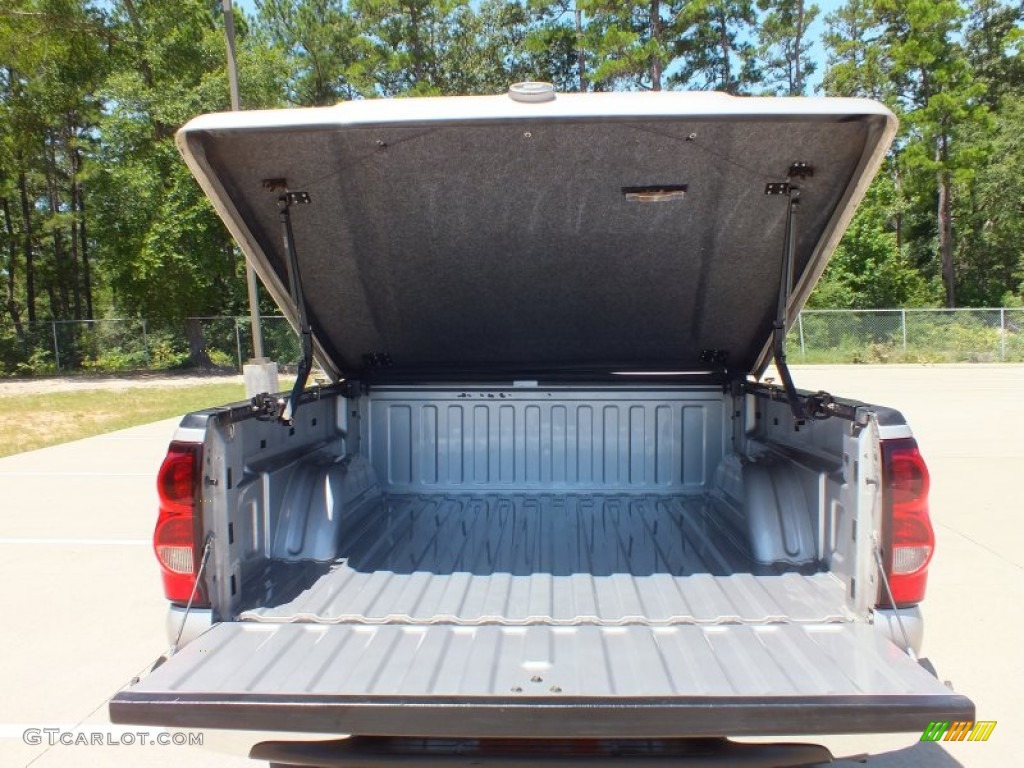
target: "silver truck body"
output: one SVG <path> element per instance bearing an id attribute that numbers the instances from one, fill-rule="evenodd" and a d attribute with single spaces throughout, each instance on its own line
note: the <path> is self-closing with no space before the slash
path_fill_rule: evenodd
<path id="1" fill-rule="evenodd" d="M 771 361 L 773 317 L 793 318 L 813 286 L 891 138 L 894 118 L 876 103 L 847 100 L 751 100 L 684 94 L 613 94 L 526 105 L 498 97 L 349 104 L 333 109 L 202 117 L 179 134 L 183 153 L 272 293 L 296 324 L 308 314 L 318 360 L 336 383 L 304 392 L 288 427 L 242 403 L 186 416 L 177 439 L 202 444 L 201 538 L 210 545 L 202 577 L 209 605 L 193 614 L 211 625 L 110 704 L 116 722 L 400 738 L 640 739 L 901 731 L 974 716 L 971 701 L 950 691 L 911 657 L 921 629 L 916 607 L 905 611 L 902 630 L 878 601 L 883 586 L 876 553 L 884 537 L 882 445 L 911 433 L 897 412 L 852 401 L 813 401 L 829 418 L 794 419 L 792 396 L 754 381 Z M 288 286 L 288 240 L 277 227 L 287 216 L 305 300 Z M 802 228 L 793 233 L 789 279 L 784 258 L 797 197 Z"/>

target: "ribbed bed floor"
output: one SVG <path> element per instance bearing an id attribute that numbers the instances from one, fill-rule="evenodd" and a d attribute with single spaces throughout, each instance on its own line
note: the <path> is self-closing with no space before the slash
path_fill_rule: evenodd
<path id="1" fill-rule="evenodd" d="M 672 495 L 487 494 L 477 495 L 391 495 L 368 506 L 339 531 L 343 557 L 331 564 L 271 562 L 265 575 L 246 586 L 252 598 L 245 602 L 263 607 L 242 612 L 241 619 L 266 622 L 301 621 L 332 623 L 401 623 L 605 625 L 637 624 L 815 622 L 848 620 L 842 584 L 828 573 L 786 572 L 752 563 L 742 535 L 703 497 Z M 258 594 L 261 585 L 275 585 L 273 594 Z"/>

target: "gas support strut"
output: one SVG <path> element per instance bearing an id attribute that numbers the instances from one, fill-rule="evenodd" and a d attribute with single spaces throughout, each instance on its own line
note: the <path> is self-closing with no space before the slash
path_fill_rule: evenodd
<path id="1" fill-rule="evenodd" d="M 773 326 L 773 355 L 793 417 L 796 421 L 819 420 L 831 417 L 832 395 L 822 391 L 808 397 L 806 403 L 800 397 L 787 364 L 785 344 L 787 312 L 793 281 L 796 244 L 796 218 L 799 205 L 800 189 L 787 182 L 783 185 L 769 184 L 769 194 L 787 193 L 787 208 L 782 271 L 776 317 Z M 804 163 L 796 163 L 790 171 L 790 175 L 811 175 L 814 171 Z"/>
<path id="2" fill-rule="evenodd" d="M 278 206 L 289 285 L 290 298 L 296 310 L 301 348 L 301 358 L 298 365 L 297 377 L 288 399 L 278 398 L 268 393 L 262 393 L 252 398 L 252 409 L 258 413 L 258 418 L 278 421 L 289 427 L 293 422 L 300 396 L 306 385 L 313 363 L 313 350 L 311 329 L 309 324 L 298 265 L 290 212 L 291 206 L 310 203 L 309 193 L 285 191 L 278 199 Z"/>

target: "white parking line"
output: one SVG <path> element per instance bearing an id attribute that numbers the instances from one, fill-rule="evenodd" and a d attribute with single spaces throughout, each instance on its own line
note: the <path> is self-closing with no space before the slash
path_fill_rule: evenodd
<path id="1" fill-rule="evenodd" d="M 0 545 L 45 545 L 68 546 L 132 546 L 151 545 L 151 540 L 147 539 L 78 539 L 56 538 L 0 538 Z"/>
<path id="2" fill-rule="evenodd" d="M 155 477 L 155 472 L 136 473 L 120 472 L 101 472 L 79 471 L 0 471 L 0 477 L 36 477 L 40 476 L 67 477 Z"/>
<path id="3" fill-rule="evenodd" d="M 166 728 L 151 726 L 124 726 L 100 722 L 92 723 L 0 723 L 0 739 L 24 739 L 26 731 L 35 731 L 37 735 L 42 734 L 42 742 L 46 741 L 48 733 L 78 732 L 109 734 L 116 737 L 126 734 L 136 734 L 141 731 L 166 732 Z"/>

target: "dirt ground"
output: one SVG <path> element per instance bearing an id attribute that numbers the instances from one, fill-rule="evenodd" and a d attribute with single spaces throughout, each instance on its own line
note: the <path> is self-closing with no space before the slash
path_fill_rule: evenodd
<path id="1" fill-rule="evenodd" d="M 17 395 L 99 389 L 114 390 L 143 387 L 191 386 L 214 383 L 244 383 L 242 375 L 234 373 L 220 373 L 198 374 L 194 372 L 179 373 L 170 373 L 164 371 L 103 375 L 4 379 L 0 378 L 0 397 Z"/>

